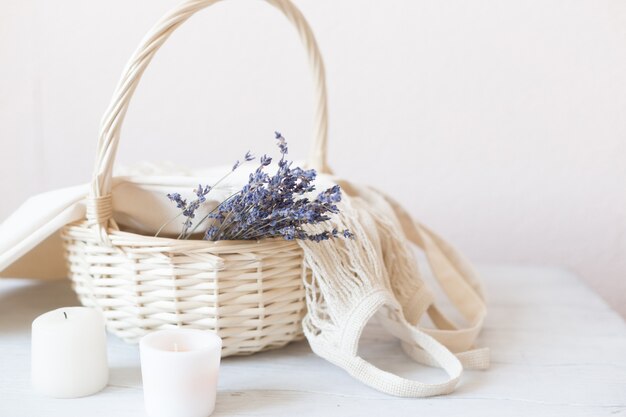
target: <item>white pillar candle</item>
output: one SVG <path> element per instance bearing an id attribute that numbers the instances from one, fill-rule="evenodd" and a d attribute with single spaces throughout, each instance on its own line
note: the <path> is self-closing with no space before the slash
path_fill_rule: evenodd
<path id="1" fill-rule="evenodd" d="M 155 332 L 144 336 L 140 342 L 140 351 L 144 398 L 147 414 L 151 417 L 207 417 L 213 412 L 215 405 L 222 341 L 220 337 L 211 332 L 192 329 L 174 329 Z"/>
<path id="2" fill-rule="evenodd" d="M 81 307 L 67 307 L 51 311 L 36 318 L 32 324 L 31 359 L 31 375 L 33 388 L 42 394 L 56 398 L 74 398 L 90 395 L 99 391 L 105 387 L 108 381 L 108 370 L 105 327 L 102 314 L 93 308 Z"/>

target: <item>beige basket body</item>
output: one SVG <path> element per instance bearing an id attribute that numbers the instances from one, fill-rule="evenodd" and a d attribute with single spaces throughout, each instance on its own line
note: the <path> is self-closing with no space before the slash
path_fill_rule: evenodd
<path id="1" fill-rule="evenodd" d="M 257 241 L 181 241 L 144 236 L 131 233 L 114 231 L 110 233 L 111 245 L 103 247 L 86 222 L 66 226 L 62 233 L 73 286 L 83 305 L 95 307 L 103 311 L 109 331 L 129 342 L 136 342 L 144 335 L 152 331 L 178 327 L 185 327 L 213 331 L 223 339 L 223 356 L 252 353 L 263 350 L 280 347 L 302 336 L 301 322 L 306 310 L 303 280 L 306 270 L 303 264 L 303 252 L 296 243 L 272 239 Z"/>

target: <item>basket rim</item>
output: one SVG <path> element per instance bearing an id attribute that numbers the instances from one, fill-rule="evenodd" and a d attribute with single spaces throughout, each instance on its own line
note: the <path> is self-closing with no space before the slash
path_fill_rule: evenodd
<path id="1" fill-rule="evenodd" d="M 226 240 L 212 241 L 200 239 L 180 239 L 165 237 L 159 237 L 127 231 L 118 230 L 109 226 L 106 230 L 111 241 L 117 241 L 121 240 L 128 241 L 132 240 L 141 241 L 141 246 L 145 245 L 150 242 L 151 244 L 160 246 L 164 245 L 169 246 L 204 247 L 209 246 L 222 248 L 235 246 L 240 248 L 251 247 L 260 248 L 266 246 L 271 246 L 275 248 L 277 246 L 298 246 L 297 241 L 291 241 L 278 237 L 273 237 L 251 240 Z M 93 229 L 93 225 L 88 224 L 86 220 L 66 225 L 63 229 L 70 228 Z"/>

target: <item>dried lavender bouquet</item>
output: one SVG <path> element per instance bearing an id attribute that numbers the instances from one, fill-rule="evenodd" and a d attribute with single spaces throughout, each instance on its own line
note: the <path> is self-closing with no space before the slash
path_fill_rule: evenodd
<path id="1" fill-rule="evenodd" d="M 249 176 L 248 183 L 239 191 L 233 194 L 208 213 L 198 220 L 194 221 L 197 211 L 207 200 L 207 195 L 221 182 L 242 165 L 255 159 L 250 152 L 246 153 L 242 162 L 236 161 L 231 171 L 211 186 L 199 184 L 194 191 L 196 198 L 190 201 L 183 198 L 179 192 L 166 195 L 181 210 L 177 217 L 184 217 L 179 239 L 189 239 L 194 233 L 203 232 L 204 240 L 254 240 L 266 238 L 282 237 L 286 240 L 303 239 L 318 242 L 338 237 L 353 238 L 349 230 L 340 231 L 335 228 L 312 234 L 305 230 L 306 225 L 316 225 L 330 220 L 330 215 L 339 212 L 338 204 L 341 200 L 341 188 L 336 185 L 321 192 L 312 200 L 305 196 L 316 190 L 314 182 L 317 174 L 314 169 L 305 170 L 299 167 L 292 168 L 293 162 L 286 159 L 288 148 L 286 140 L 280 133 L 276 132 L 276 139 L 281 156 L 276 173 L 272 176 L 265 171 L 273 159 L 266 155 L 261 156 L 259 166 Z"/>

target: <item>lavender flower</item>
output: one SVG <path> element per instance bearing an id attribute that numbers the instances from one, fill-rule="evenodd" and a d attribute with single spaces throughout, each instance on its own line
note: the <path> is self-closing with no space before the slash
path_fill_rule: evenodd
<path id="1" fill-rule="evenodd" d="M 275 134 L 275 138 L 278 140 L 278 144 L 280 151 L 281 154 L 285 155 L 288 153 L 288 149 L 287 144 L 285 139 L 280 132 L 276 131 Z"/>
<path id="2" fill-rule="evenodd" d="M 199 184 L 197 188 L 193 190 L 197 198 L 189 202 L 178 193 L 167 194 L 167 198 L 171 201 L 174 202 L 181 211 L 179 214 L 185 217 L 183 224 L 183 228 L 178 238 L 188 238 L 195 229 L 190 230 L 194 225 L 192 219 L 194 219 L 196 212 L 201 205 L 206 202 L 206 197 L 215 186 L 225 179 L 232 171 L 234 171 L 243 164 L 237 159 L 231 171 L 225 175 L 212 186 Z M 244 156 L 244 163 L 254 160 L 254 157 L 249 150 Z M 170 222 L 166 222 L 159 230 L 156 235 L 158 236 L 159 232 Z M 197 227 L 207 217 L 196 224 Z"/>
<path id="3" fill-rule="evenodd" d="M 182 199 L 181 195 L 178 193 L 174 193 L 170 194 L 166 194 L 169 199 L 177 204 L 177 208 L 184 209 L 186 209 L 187 203 L 186 205 L 186 200 Z"/>
<path id="4" fill-rule="evenodd" d="M 204 187 L 200 184 L 199 184 L 197 189 L 195 190 L 194 191 L 196 195 L 198 198 L 198 202 L 203 204 L 206 200 L 206 195 L 211 191 L 212 187 L 207 185 Z"/>
<path id="5" fill-rule="evenodd" d="M 224 201 L 202 219 L 191 229 L 196 210 L 206 201 L 206 196 L 214 187 L 199 185 L 195 192 L 197 198 L 188 203 L 177 193 L 168 194 L 168 198 L 177 204 L 186 218 L 180 238 L 188 238 L 199 225 L 208 219 L 209 225 L 204 234 L 205 240 L 252 240 L 275 237 L 281 237 L 286 240 L 303 239 L 319 242 L 340 237 L 353 238 L 351 231 L 333 229 L 311 234 L 306 231 L 306 225 L 315 225 L 330 221 L 330 215 L 340 212 L 337 205 L 341 200 L 341 188 L 337 185 L 321 192 L 312 201 L 304 195 L 315 190 L 314 181 L 317 175 L 315 170 L 305 170 L 299 167 L 292 168 L 292 162 L 284 159 L 288 152 L 287 142 L 279 132 L 275 132 L 277 143 L 281 156 L 276 173 L 272 176 L 263 170 L 272 163 L 272 158 L 266 155 L 261 156 L 259 166 L 249 176 L 248 183 L 239 191 Z M 244 157 L 244 161 L 249 161 L 254 158 L 248 151 Z M 237 169 L 241 164 L 238 160 L 232 168 Z"/>
<path id="6" fill-rule="evenodd" d="M 271 164 L 272 160 L 272 158 L 267 156 L 268 155 L 263 155 L 260 160 L 261 167 L 262 166 L 267 166 Z"/>
<path id="7" fill-rule="evenodd" d="M 244 162 L 248 162 L 253 160 L 255 157 L 251 154 L 250 150 L 249 152 L 248 150 L 244 156 Z M 234 164 L 231 171 L 235 171 L 236 169 L 242 165 L 242 161 L 241 163 L 238 159 Z"/>

